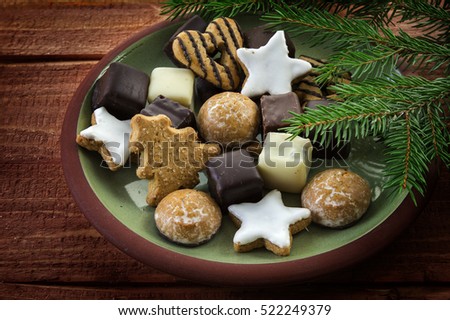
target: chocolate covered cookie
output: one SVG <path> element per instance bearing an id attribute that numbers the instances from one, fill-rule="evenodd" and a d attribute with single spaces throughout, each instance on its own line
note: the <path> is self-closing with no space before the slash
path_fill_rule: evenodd
<path id="1" fill-rule="evenodd" d="M 196 129 L 196 125 L 195 114 L 189 109 L 183 106 L 177 102 L 165 97 L 161 95 L 143 108 L 140 113 L 147 116 L 154 116 L 162 114 L 167 116 L 171 121 L 173 127 L 179 129 L 187 127 L 191 127 Z"/>
<path id="2" fill-rule="evenodd" d="M 106 71 L 96 83 L 93 90 L 92 99 L 92 106 L 93 110 L 104 106 L 111 115 L 120 120 L 130 120 L 134 115 L 139 113 L 141 109 L 145 107 L 147 99 L 148 88 L 150 79 L 148 75 L 144 72 L 122 63 L 115 62 L 110 65 Z"/>

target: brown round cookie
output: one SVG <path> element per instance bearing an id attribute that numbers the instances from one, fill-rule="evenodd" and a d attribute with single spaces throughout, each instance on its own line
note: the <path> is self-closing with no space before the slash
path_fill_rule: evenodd
<path id="1" fill-rule="evenodd" d="M 215 95 L 208 99 L 202 106 L 198 114 L 197 122 L 201 136 L 207 141 L 213 141 L 222 144 L 223 147 L 241 144 L 254 140 L 258 132 L 260 120 L 260 114 L 258 106 L 249 98 L 239 93 L 233 92 L 224 92 Z"/>
<path id="2" fill-rule="evenodd" d="M 173 192 L 166 196 L 158 205 L 155 211 L 155 219 L 156 225 L 161 234 L 172 241 L 184 245 L 193 246 L 201 244 L 211 239 L 220 226 L 222 217 L 220 209 L 211 197 L 204 192 L 191 189 L 182 189 Z"/>
<path id="3" fill-rule="evenodd" d="M 357 174 L 343 169 L 328 169 L 316 175 L 305 187 L 301 195 L 301 199 L 303 207 L 310 209 L 313 221 L 318 224 L 332 228 L 344 228 L 356 222 L 368 209 L 371 199 L 371 190 L 368 182 Z"/>

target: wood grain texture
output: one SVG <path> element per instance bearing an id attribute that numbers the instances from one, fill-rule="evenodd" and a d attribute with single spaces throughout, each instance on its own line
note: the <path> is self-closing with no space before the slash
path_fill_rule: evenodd
<path id="1" fill-rule="evenodd" d="M 186 299 L 242 299 L 246 298 L 313 299 L 327 298 L 384 299 L 400 298 L 411 299 L 450 299 L 450 173 L 443 167 L 429 204 L 413 224 L 396 240 L 378 254 L 352 268 L 287 288 L 242 288 L 214 287 L 190 282 L 151 268 L 127 256 L 104 239 L 87 221 L 74 202 L 66 185 L 60 163 L 60 134 L 67 105 L 81 81 L 104 54 L 133 33 L 146 26 L 162 20 L 154 4 L 65 4 L 43 5 L 18 2 L 0 11 L 0 271 L 0 298 L 25 299 Z"/>
<path id="2" fill-rule="evenodd" d="M 0 60 L 45 60 L 74 60 L 99 59 L 114 47 L 134 33 L 147 26 L 165 19 L 159 15 L 159 6 L 148 2 L 144 4 L 128 4 L 112 6 L 108 4 L 87 6 L 78 4 L 72 5 L 59 5 L 32 7 L 8 7 L 0 10 Z"/>
<path id="3" fill-rule="evenodd" d="M 450 288 L 443 286 L 432 286 L 428 287 L 418 286 L 401 286 L 397 285 L 387 286 L 375 286 L 367 285 L 355 286 L 351 285 L 331 286 L 310 286 L 294 287 L 290 286 L 252 289 L 254 288 L 221 288 L 196 285 L 176 286 L 105 286 L 92 287 L 82 284 L 75 286 L 52 284 L 54 285 L 6 284 L 0 284 L 0 298 L 19 299 L 27 298 L 32 299 L 125 299 L 135 300 L 194 299 L 210 300 L 217 299 L 227 300 L 231 299 L 292 300 L 349 299 L 372 299 L 376 300 L 387 299 L 447 299 L 450 294 Z"/>

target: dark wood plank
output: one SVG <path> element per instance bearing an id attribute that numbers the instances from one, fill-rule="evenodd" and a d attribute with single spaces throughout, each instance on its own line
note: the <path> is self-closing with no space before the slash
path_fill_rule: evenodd
<path id="1" fill-rule="evenodd" d="M 149 2 L 119 5 L 84 5 L 74 2 L 67 4 L 25 7 L 8 6 L 0 11 L 0 60 L 64 60 L 99 59 L 105 54 L 124 40 L 144 27 L 154 24 L 166 18 L 159 15 L 159 5 Z"/>
<path id="2" fill-rule="evenodd" d="M 70 62 L 62 63 L 29 64 L 27 63 L 0 65 L 0 101 L 3 113 L 0 128 L 0 149 L 2 156 L 0 160 L 0 251 L 3 255 L 0 261 L 0 281 L 15 281 L 19 282 L 40 281 L 123 281 L 127 280 L 157 282 L 173 282 L 174 278 L 144 266 L 122 253 L 102 238 L 89 224 L 75 204 L 65 183 L 60 161 L 60 133 L 66 108 L 76 88 L 94 64 L 93 62 Z"/>
<path id="3" fill-rule="evenodd" d="M 21 299 L 25 298 L 30 299 L 126 299 L 134 300 L 193 299 L 203 299 L 207 300 L 216 299 L 228 300 L 233 299 L 257 299 L 264 300 L 268 299 L 281 300 L 343 299 L 450 299 L 450 288 L 443 286 L 406 286 L 398 285 L 374 286 L 368 285 L 354 286 L 350 285 L 336 286 L 300 286 L 249 288 L 218 288 L 206 286 L 106 286 L 95 286 L 45 285 L 11 284 L 0 284 L 0 299 Z"/>

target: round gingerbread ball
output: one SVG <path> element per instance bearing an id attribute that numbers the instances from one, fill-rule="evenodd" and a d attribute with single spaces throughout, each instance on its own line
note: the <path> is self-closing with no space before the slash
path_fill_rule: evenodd
<path id="1" fill-rule="evenodd" d="M 235 92 L 222 92 L 211 97 L 203 104 L 198 113 L 197 122 L 201 136 L 207 141 L 211 141 L 219 143 L 224 147 L 228 147 L 253 141 L 258 133 L 260 121 L 260 112 L 256 103 L 246 96 Z"/>
<path id="2" fill-rule="evenodd" d="M 344 228 L 349 226 L 361 218 L 368 208 L 371 200 L 371 191 L 369 183 L 363 178 L 356 173 L 343 169 L 328 169 L 317 174 L 308 182 L 303 191 L 301 197 L 302 206 L 310 210 L 313 222 L 331 228 Z"/>
<path id="3" fill-rule="evenodd" d="M 157 228 L 161 234 L 170 240 L 176 243 L 189 246 L 195 246 L 206 242 L 211 239 L 220 227 L 222 215 L 219 207 L 209 195 L 201 191 L 190 189 L 181 189 L 171 193 L 162 199 L 155 210 L 154 216 Z"/>

